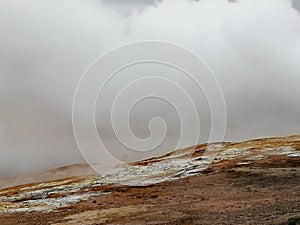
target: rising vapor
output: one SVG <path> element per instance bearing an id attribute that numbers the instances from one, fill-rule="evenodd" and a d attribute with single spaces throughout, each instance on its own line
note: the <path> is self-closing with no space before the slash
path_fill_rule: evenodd
<path id="1" fill-rule="evenodd" d="M 239 140 L 262 136 L 286 135 L 300 132 L 300 60 L 300 16 L 290 0 L 263 1 L 259 0 L 239 0 L 235 1 L 219 0 L 214 1 L 208 0 L 193 1 L 185 0 L 173 0 L 133 2 L 129 5 L 105 1 L 67 0 L 0 0 L 0 93 L 0 171 L 2 176 L 40 170 L 68 164 L 84 162 L 77 148 L 72 129 L 72 104 L 75 90 L 80 77 L 93 60 L 113 48 L 128 43 L 145 40 L 159 40 L 178 44 L 198 54 L 214 71 L 223 91 L 227 107 L 228 119 L 225 140 Z M 172 149 L 180 132 L 180 124 L 173 108 L 169 105 L 157 100 L 141 102 L 132 112 L 130 124 L 134 133 L 141 138 L 149 137 L 148 123 L 155 115 L 164 118 L 168 126 L 168 133 L 165 141 L 156 152 L 138 153 L 124 151 L 115 136 L 109 120 L 109 110 L 104 109 L 113 99 L 112 95 L 128 81 L 127 77 L 112 81 L 107 88 L 107 100 L 97 104 L 97 124 L 99 131 L 107 144 L 123 160 L 129 161 L 161 153 Z M 199 94 L 185 77 L 175 76 L 175 81 L 189 90 L 201 114 L 200 118 L 202 131 L 199 141 L 206 141 L 210 128 L 210 121 L 208 105 L 203 95 Z M 132 69 L 131 76 L 140 76 Z"/>

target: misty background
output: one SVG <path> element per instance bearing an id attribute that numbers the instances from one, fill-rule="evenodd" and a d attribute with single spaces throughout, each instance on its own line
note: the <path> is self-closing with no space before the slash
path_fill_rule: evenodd
<path id="1" fill-rule="evenodd" d="M 258 137 L 295 134 L 300 132 L 300 1 L 280 0 L 265 1 L 259 0 L 238 0 L 234 1 L 220 0 L 165 0 L 161 1 L 73 0 L 0 0 L 0 170 L 0 176 L 13 175 L 25 172 L 34 172 L 64 165 L 84 162 L 74 138 L 72 128 L 72 103 L 76 87 L 81 76 L 93 60 L 111 49 L 123 44 L 144 40 L 160 40 L 179 44 L 193 51 L 203 58 L 214 71 L 222 89 L 227 106 L 227 128 L 224 140 L 235 141 Z M 135 70 L 127 72 L 126 78 L 112 81 L 107 88 L 107 100 L 97 104 L 96 122 L 100 133 L 112 154 L 122 160 L 129 161 L 161 154 L 174 148 L 180 131 L 179 119 L 174 110 L 169 104 L 155 99 L 143 101 L 133 109 L 130 122 L 133 133 L 141 139 L 149 136 L 148 122 L 155 116 L 163 117 L 168 127 L 167 137 L 162 145 L 154 151 L 141 153 L 134 152 L 123 149 L 116 139 L 108 119 L 109 109 L 105 108 L 111 102 L 113 94 L 129 81 L 131 76 L 136 77 L 140 75 Z M 190 92 L 200 112 L 201 132 L 199 143 L 207 141 L 210 128 L 209 108 L 203 94 L 194 91 L 188 80 L 179 76 L 172 77 Z"/>

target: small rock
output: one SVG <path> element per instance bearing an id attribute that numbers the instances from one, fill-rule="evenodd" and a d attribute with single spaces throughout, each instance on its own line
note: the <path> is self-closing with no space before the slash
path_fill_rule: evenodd
<path id="1" fill-rule="evenodd" d="M 297 217 L 293 217 L 289 219 L 288 218 L 288 222 L 287 225 L 300 225 L 300 216 L 295 216 Z"/>

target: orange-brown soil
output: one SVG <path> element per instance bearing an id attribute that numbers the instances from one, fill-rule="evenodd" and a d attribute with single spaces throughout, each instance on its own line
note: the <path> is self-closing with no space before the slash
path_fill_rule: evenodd
<path id="1" fill-rule="evenodd" d="M 88 187 L 81 191 L 103 192 L 101 196 L 91 197 L 87 200 L 62 208 L 47 212 L 0 213 L 0 225 L 20 224 L 31 225 L 44 225 L 48 224 L 59 225 L 84 225 L 117 224 L 121 225 L 130 224 L 134 225 L 147 224 L 151 225 L 160 224 L 176 225 L 187 224 L 228 224 L 279 225 L 288 224 L 288 218 L 300 215 L 300 158 L 283 155 L 274 155 L 269 157 L 256 160 L 249 164 L 237 164 L 241 159 L 234 159 L 222 160 L 213 164 L 206 171 L 188 177 L 144 186 L 129 186 L 116 184 Z M 264 148 L 267 146 L 255 146 L 252 148 Z M 148 164 L 144 161 L 136 164 Z M 11 191 L 17 189 L 11 187 Z"/>
<path id="2" fill-rule="evenodd" d="M 262 162 L 257 162 L 257 165 L 236 167 L 223 163 L 223 168 L 217 172 L 211 172 L 169 182 L 143 187 L 108 186 L 97 189 L 108 193 L 101 196 L 93 198 L 67 208 L 60 209 L 56 212 L 44 213 L 38 212 L 0 215 L 0 224 L 4 225 L 19 224 L 33 225 L 38 224 L 89 224 L 93 225 L 101 224 L 199 224 L 286 224 L 287 219 L 300 213 L 300 162 L 298 158 L 277 157 L 274 162 L 270 159 Z M 281 165 L 283 161 L 286 165 Z"/>

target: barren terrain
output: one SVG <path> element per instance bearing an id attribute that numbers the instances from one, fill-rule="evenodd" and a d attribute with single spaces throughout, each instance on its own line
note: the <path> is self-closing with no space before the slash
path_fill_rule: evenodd
<path id="1" fill-rule="evenodd" d="M 131 164 L 105 176 L 97 176 L 93 174 L 68 177 L 63 176 L 62 179 L 25 184 L 0 190 L 0 225 L 23 224 L 31 225 L 38 224 L 69 225 L 82 224 L 86 225 L 107 224 L 123 225 L 128 224 L 228 224 L 300 224 L 297 218 L 300 214 L 300 135 L 288 137 L 261 139 L 238 143 L 220 143 L 208 145 L 200 145 L 172 152 L 166 155 Z M 213 149 L 221 146 L 211 165 L 207 167 L 209 157 L 204 154 L 204 149 Z"/>

